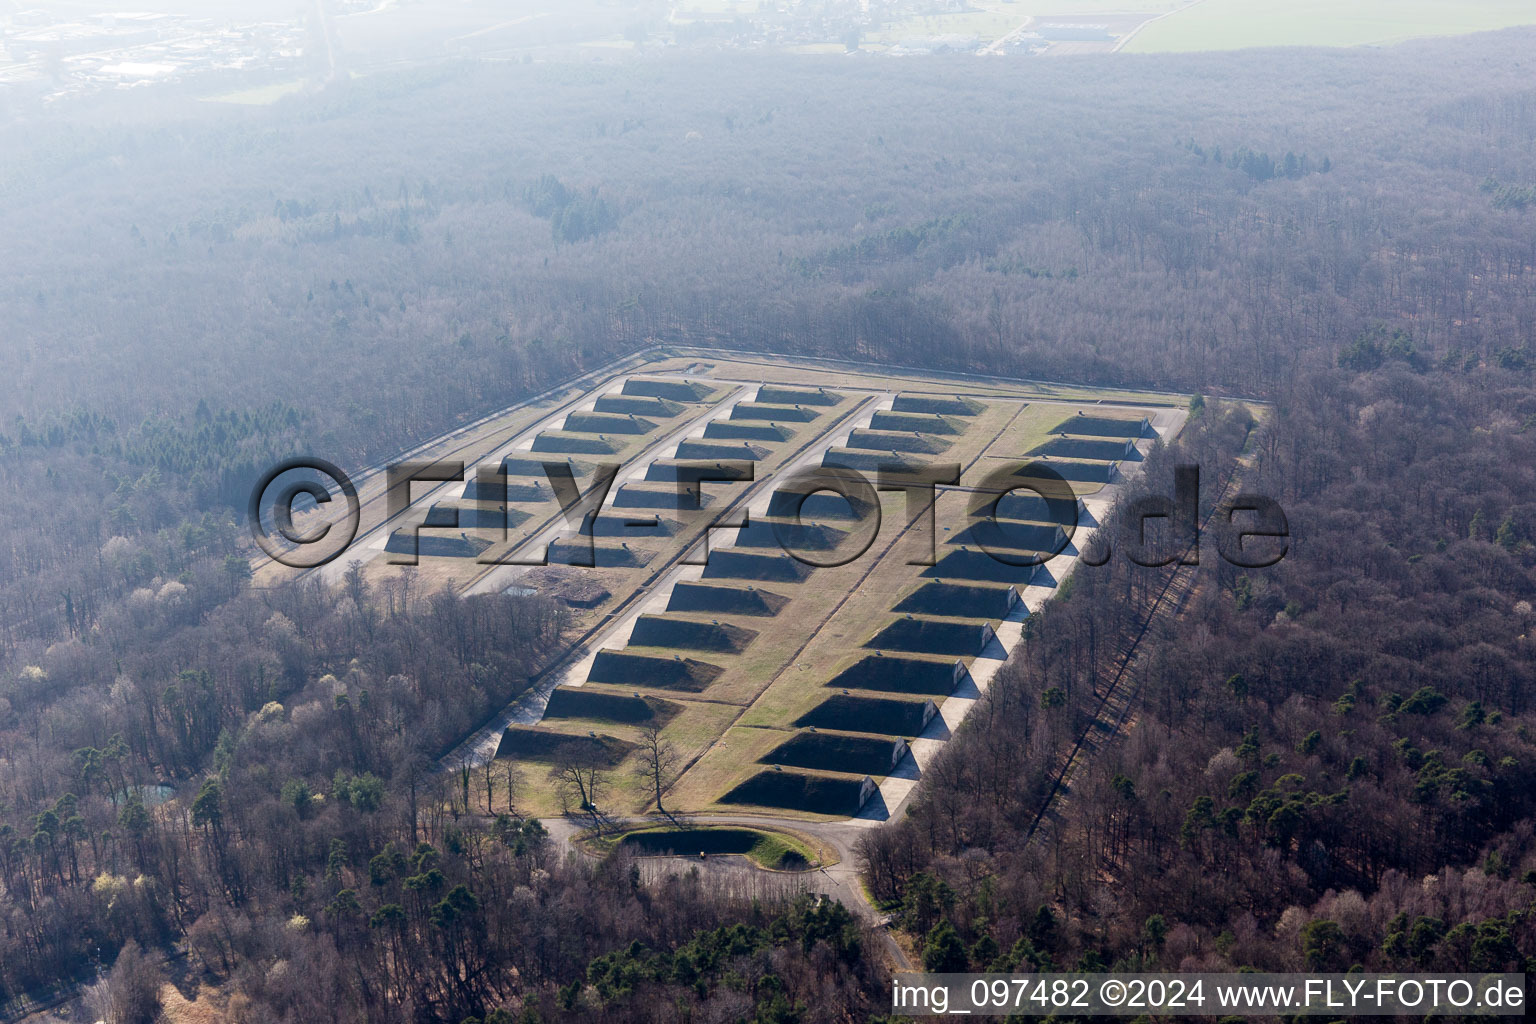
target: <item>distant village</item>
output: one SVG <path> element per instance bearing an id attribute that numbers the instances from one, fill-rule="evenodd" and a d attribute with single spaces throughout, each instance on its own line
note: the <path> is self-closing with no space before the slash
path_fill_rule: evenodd
<path id="1" fill-rule="evenodd" d="M 899 56 L 963 53 L 990 55 L 1106 52 L 1116 49 L 1150 17 L 1145 14 L 1030 16 L 1003 2 L 979 7 L 961 0 L 849 0 L 843 3 L 784 0 L 757 3 L 685 0 L 665 8 L 637 6 L 627 17 L 622 6 L 613 7 L 614 31 L 610 39 L 572 39 L 562 52 L 530 52 L 537 48 L 517 41 L 516 23 L 534 18 L 557 20 L 576 11 L 552 0 L 549 12 L 498 23 L 506 8 L 484 4 L 485 26 L 462 34 L 451 48 L 421 56 L 506 56 L 523 48 L 523 58 L 579 59 L 613 55 L 620 48 L 671 48 L 780 49 L 812 52 Z M 210 91 L 257 88 L 300 79 L 322 80 L 337 73 L 333 21 L 344 16 L 421 9 L 402 0 L 332 0 L 311 5 L 290 19 L 235 22 L 208 17 L 134 11 L 68 16 L 39 8 L 0 13 L 0 104 L 10 95 L 26 95 L 51 100 L 100 91 L 134 89 L 161 83 L 197 83 Z"/>
<path id="2" fill-rule="evenodd" d="M 82 94 L 101 89 L 131 89 L 156 83 L 231 72 L 293 74 L 303 67 L 310 28 L 300 22 L 267 21 L 238 24 L 216 22 L 212 19 L 133 11 L 102 13 L 69 20 L 39 8 L 0 16 L 0 90 L 23 90 L 54 98 Z"/>

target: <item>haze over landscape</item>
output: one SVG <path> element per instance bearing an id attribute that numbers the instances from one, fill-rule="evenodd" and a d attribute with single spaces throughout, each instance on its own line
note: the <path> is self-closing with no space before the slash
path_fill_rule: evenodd
<path id="1" fill-rule="evenodd" d="M 918 973 L 1528 972 L 1536 962 L 1536 752 L 1531 633 L 1536 564 L 1536 8 L 1515 2 L 1178 0 L 572 0 L 148 0 L 137 6 L 66 0 L 0 5 L 0 481 L 0 1020 L 138 1021 L 893 1021 L 892 988 Z"/>

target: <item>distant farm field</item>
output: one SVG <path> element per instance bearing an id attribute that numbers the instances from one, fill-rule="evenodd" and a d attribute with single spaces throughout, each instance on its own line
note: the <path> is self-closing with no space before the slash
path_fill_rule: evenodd
<path id="1" fill-rule="evenodd" d="M 302 90 L 305 84 L 302 80 L 292 80 L 249 89 L 235 91 L 207 97 L 209 101 L 258 106 L 270 104 Z"/>
<path id="2" fill-rule="evenodd" d="M 1173 9 L 1177 0 L 1013 0 L 974 0 L 962 10 L 937 14 L 917 14 L 880 24 L 865 34 L 863 40 L 868 43 L 894 44 L 909 40 L 947 36 L 973 37 L 990 42 L 1022 27 L 1030 18 L 1041 17 L 1064 20 L 1076 20 L 1077 16 L 1145 11 L 1150 15 Z"/>
<path id="3" fill-rule="evenodd" d="M 1351 0 L 1345 4 L 1332 0 L 1206 0 L 1147 25 L 1125 45 L 1124 52 L 1179 52 L 1293 45 L 1344 46 L 1390 44 L 1417 37 L 1461 34 L 1536 23 L 1536 5 L 1527 0 L 1459 0 L 1451 4 L 1440 0 Z"/>

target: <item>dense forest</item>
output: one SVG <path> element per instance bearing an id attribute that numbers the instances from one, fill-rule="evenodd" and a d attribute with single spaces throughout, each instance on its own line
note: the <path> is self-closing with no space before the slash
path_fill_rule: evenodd
<path id="1" fill-rule="evenodd" d="M 94 996 L 112 1021 L 149 1020 L 168 953 L 222 987 L 229 1021 L 865 1020 L 881 1010 L 882 946 L 839 904 L 686 878 L 650 884 L 632 862 L 567 860 L 517 807 L 517 776 L 440 776 L 431 759 L 523 686 L 564 631 L 563 612 L 535 597 L 456 598 L 403 584 L 253 591 L 238 516 L 248 480 L 275 458 L 305 451 L 358 468 L 621 353 L 685 341 L 1206 395 L 1184 438 L 1151 459 L 1144 486 L 1163 490 L 1180 460 L 1199 463 L 1214 484 L 1243 452 L 1242 485 L 1286 507 L 1292 548 L 1274 569 L 1240 571 L 1208 553 L 1177 616 L 1159 616 L 1138 648 L 1134 720 L 1035 825 L 1116 653 L 1139 632 L 1169 573 L 1115 559 L 1074 576 L 936 766 L 907 817 L 873 834 L 863 850 L 868 880 L 917 958 L 934 969 L 1127 966 L 1526 969 L 1536 952 L 1536 759 L 1529 636 L 1536 592 L 1536 210 L 1536 103 L 1529 31 L 1367 50 L 1017 61 L 823 62 L 743 55 L 582 65 L 461 64 L 373 76 L 233 114 L 148 93 L 94 99 L 0 123 L 0 307 L 11 386 L 0 392 L 0 483 L 7 496 L 0 578 L 0 1001 L 112 969 Z M 1222 395 L 1269 402 L 1261 420 Z"/>
<path id="2" fill-rule="evenodd" d="M 864 936 L 845 908 L 773 891 L 718 892 L 692 877 L 648 888 L 623 857 L 593 868 L 552 854 L 543 826 L 516 813 L 521 776 L 501 766 L 462 779 L 437 772 L 434 757 L 524 684 L 538 651 L 559 638 L 564 612 L 542 598 L 372 594 L 355 572 L 339 594 L 308 586 L 228 594 L 199 609 L 191 586 L 168 582 L 149 598 L 131 601 L 91 644 L 59 644 L 10 689 L 10 716 L 30 728 L 8 730 L 0 868 L 5 895 L 0 984 L 6 997 L 40 989 L 122 946 L 99 999 L 115 1007 L 155 1003 L 162 972 L 147 951 L 179 939 L 200 968 L 232 984 L 231 1020 L 540 1019 L 541 1013 L 620 1020 L 636 986 L 666 985 L 729 1014 L 862 1005 L 875 969 L 861 957 Z"/>

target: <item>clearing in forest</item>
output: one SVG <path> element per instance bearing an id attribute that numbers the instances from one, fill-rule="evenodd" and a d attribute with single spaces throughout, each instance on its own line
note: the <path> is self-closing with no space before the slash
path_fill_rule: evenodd
<path id="1" fill-rule="evenodd" d="M 360 481 L 364 528 L 346 557 L 379 583 L 406 570 L 417 588 L 544 595 L 568 606 L 570 648 L 555 654 L 516 702 L 445 758 L 445 764 L 509 757 L 523 764 L 519 810 L 544 815 L 578 807 L 596 779 L 596 804 L 610 813 L 635 813 L 654 805 L 654 785 L 644 771 L 654 732 L 667 753 L 663 801 L 668 810 L 813 818 L 887 814 L 906 797 L 923 765 L 979 696 L 1021 633 L 1023 619 L 1049 597 L 1076 557 L 1077 545 L 1151 447 L 1178 430 L 1187 414 L 1181 396 L 1103 391 L 991 377 L 889 370 L 861 364 L 692 350 L 660 350 L 587 375 L 425 449 L 420 457 L 461 459 L 466 480 L 416 485 L 407 512 L 389 519 L 378 480 Z M 605 501 L 584 527 L 567 519 L 542 468 L 545 460 L 568 464 L 585 491 L 608 463 L 618 467 Z M 1000 488 L 1024 486 L 996 504 L 997 533 L 979 529 L 977 486 L 985 477 Z M 867 489 L 839 493 L 788 485 L 810 473 L 861 474 Z M 909 491 L 899 485 L 946 464 L 961 485 Z M 414 536 L 420 563 L 408 570 L 392 563 Z M 1046 502 L 1027 486 L 1065 488 Z M 1048 522 L 1053 509 L 1085 524 Z M 509 511 L 505 534 L 494 528 L 502 507 Z M 314 570 L 335 580 L 345 565 Z M 262 578 L 282 579 L 283 569 L 267 566 Z"/>

